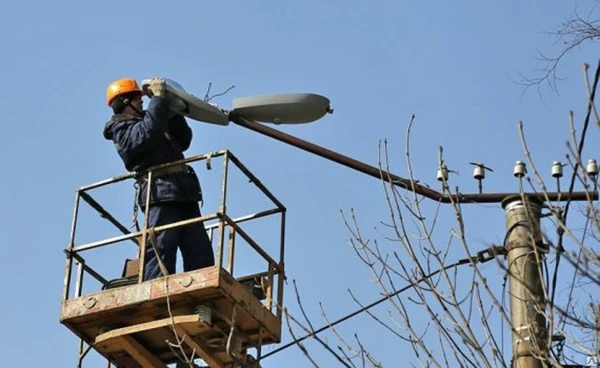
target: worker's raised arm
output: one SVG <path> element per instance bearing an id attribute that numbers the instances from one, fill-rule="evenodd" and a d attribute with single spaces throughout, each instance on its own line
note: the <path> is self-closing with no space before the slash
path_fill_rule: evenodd
<path id="1" fill-rule="evenodd" d="M 169 102 L 163 98 L 154 96 L 151 100 L 144 116 L 138 121 L 127 119 L 122 120 L 118 117 L 108 122 L 105 128 L 104 134 L 105 138 L 113 140 L 119 153 L 126 162 L 136 158 L 154 147 L 164 135 L 169 122 Z"/>
<path id="2" fill-rule="evenodd" d="M 183 116 L 178 114 L 170 119 L 168 130 L 174 140 L 178 143 L 182 150 L 182 151 L 186 151 L 190 146 L 193 134 L 191 129 Z"/>

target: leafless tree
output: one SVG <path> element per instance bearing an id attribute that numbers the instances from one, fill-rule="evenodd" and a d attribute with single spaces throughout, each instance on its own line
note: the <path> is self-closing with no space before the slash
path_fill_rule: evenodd
<path id="1" fill-rule="evenodd" d="M 377 232 L 368 235 L 361 229 L 359 215 L 350 210 L 342 214 L 350 234 L 349 241 L 356 255 L 372 275 L 383 297 L 375 301 L 368 300 L 350 289 L 350 296 L 356 303 L 356 312 L 332 322 L 324 310 L 319 320 L 324 321 L 324 327 L 316 329 L 301 307 L 305 322 L 287 319 L 295 341 L 313 366 L 319 366 L 318 359 L 301 342 L 308 338 L 315 338 L 325 329 L 333 330 L 336 341 L 318 340 L 345 367 L 371 367 L 398 366 L 397 360 L 386 361 L 370 352 L 370 342 L 361 339 L 360 334 L 346 335 L 336 329 L 337 325 L 358 314 L 364 313 L 391 338 L 413 350 L 411 365 L 426 367 L 515 367 L 511 338 L 522 326 L 512 326 L 507 279 L 519 276 L 512 274 L 506 258 L 510 228 L 503 242 L 478 248 L 469 239 L 467 233 L 472 219 L 470 205 L 453 201 L 448 204 L 435 203 L 393 183 L 390 172 L 386 141 L 380 143 L 380 164 L 383 191 L 389 211 Z M 569 123 L 573 133 L 568 142 L 565 156 L 572 173 L 565 188 L 557 190 L 563 197 L 561 201 L 550 200 L 550 183 L 545 183 L 538 171 L 529 151 L 523 125 L 519 124 L 523 149 L 530 173 L 521 178 L 521 194 L 534 191 L 547 197 L 543 204 L 541 242 L 532 248 L 540 264 L 543 302 L 533 304 L 547 332 L 532 339 L 533 357 L 547 367 L 583 364 L 600 367 L 600 242 L 600 212 L 597 205 L 597 175 L 590 171 L 581 156 L 589 129 L 600 129 L 600 121 L 594 102 L 600 71 L 599 63 L 594 75 L 588 76 L 588 66 L 584 65 L 585 85 L 589 98 L 585 119 L 578 126 L 572 113 Z M 409 182 L 414 183 L 410 150 L 410 139 L 414 116 L 409 122 L 406 137 L 406 162 Z M 589 201 L 571 202 L 570 195 L 577 187 L 588 194 Z M 444 185 L 446 194 L 460 196 L 460 191 Z M 455 220 L 450 228 L 442 226 L 441 217 Z M 443 164 L 442 149 L 438 161 Z"/>
<path id="2" fill-rule="evenodd" d="M 520 83 L 527 87 L 535 86 L 539 88 L 541 85 L 546 84 L 555 91 L 558 91 L 557 83 L 561 80 L 559 73 L 559 67 L 562 61 L 574 50 L 587 44 L 597 42 L 600 38 L 600 21 L 597 14 L 597 7 L 598 0 L 593 0 L 596 4 L 588 11 L 583 14 L 579 9 L 575 9 L 572 14 L 568 17 L 559 25 L 547 33 L 556 39 L 559 50 L 553 53 L 538 50 L 536 59 L 543 65 L 537 71 L 537 75 L 531 76 L 523 75 L 521 79 Z"/>

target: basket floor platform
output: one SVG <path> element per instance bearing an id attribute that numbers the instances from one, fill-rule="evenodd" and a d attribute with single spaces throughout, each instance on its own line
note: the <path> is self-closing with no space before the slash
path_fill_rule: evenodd
<path id="1" fill-rule="evenodd" d="M 169 364 L 177 362 L 182 348 L 188 358 L 193 355 L 202 359 L 211 367 L 222 368 L 239 366 L 234 356 L 244 360 L 246 348 L 280 342 L 281 336 L 281 326 L 277 317 L 245 286 L 233 278 L 225 269 L 215 266 L 106 290 L 63 301 L 60 321 L 102 355 L 118 367 L 129 368 L 145 367 L 164 368 Z M 230 337 L 233 323 L 235 333 Z M 226 352 L 229 339 L 230 353 Z M 179 342 L 181 347 L 172 347 Z"/>

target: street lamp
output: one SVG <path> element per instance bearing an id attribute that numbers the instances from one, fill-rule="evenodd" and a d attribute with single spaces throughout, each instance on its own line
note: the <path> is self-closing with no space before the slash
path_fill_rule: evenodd
<path id="1" fill-rule="evenodd" d="M 228 125 L 230 120 L 230 114 L 265 123 L 284 124 L 299 124 L 312 122 L 321 118 L 326 114 L 334 111 L 330 108 L 330 100 L 321 95 L 309 93 L 295 93 L 255 96 L 233 99 L 233 107 L 230 111 L 219 109 L 216 105 L 203 100 L 188 92 L 178 83 L 170 79 L 165 79 L 166 97 L 171 103 L 172 112 L 180 114 L 194 120 L 220 125 Z M 141 86 L 146 91 L 151 79 L 144 79 Z"/>

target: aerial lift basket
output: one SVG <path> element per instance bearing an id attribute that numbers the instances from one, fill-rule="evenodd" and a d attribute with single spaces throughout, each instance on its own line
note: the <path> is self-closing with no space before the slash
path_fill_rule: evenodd
<path id="1" fill-rule="evenodd" d="M 164 368 L 171 364 L 182 363 L 199 358 L 211 367 L 223 368 L 228 367 L 259 366 L 261 346 L 280 342 L 283 297 L 285 208 L 279 201 L 231 152 L 224 150 L 194 157 L 154 168 L 148 173 L 169 165 L 207 163 L 219 157 L 223 159 L 223 171 L 221 201 L 218 211 L 201 217 L 153 228 L 144 228 L 132 233 L 92 197 L 90 191 L 122 181 L 135 179 L 138 175 L 131 173 L 82 187 L 77 190 L 70 242 L 66 250 L 66 269 L 60 321 L 80 338 L 78 367 L 82 367 L 89 352 L 95 350 L 116 367 L 141 367 Z M 139 246 L 138 254 L 143 257 L 149 236 L 165 230 L 199 221 L 206 223 L 216 252 L 216 265 L 201 269 L 141 282 L 143 260 L 128 260 L 120 279 L 110 280 L 99 273 L 84 256 L 89 250 L 131 241 Z M 273 204 L 272 208 L 233 219 L 226 212 L 226 203 L 230 162 Z M 117 227 L 124 234 L 110 238 L 84 244 L 74 243 L 81 202 L 87 203 L 103 217 Z M 276 260 L 244 230 L 246 222 L 268 216 L 280 216 Z M 236 239 L 240 246 L 249 246 L 265 263 L 259 272 L 242 275 L 233 274 Z M 101 289 L 83 293 L 85 279 L 90 277 L 100 283 Z M 255 349 L 256 356 L 250 356 L 250 349 Z"/>

